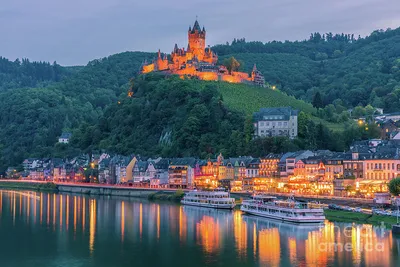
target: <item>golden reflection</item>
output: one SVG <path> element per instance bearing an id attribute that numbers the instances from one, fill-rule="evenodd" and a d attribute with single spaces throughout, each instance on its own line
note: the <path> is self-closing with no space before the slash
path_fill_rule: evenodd
<path id="1" fill-rule="evenodd" d="M 85 203 L 85 199 L 86 198 L 82 197 L 82 229 L 84 234 L 85 226 L 85 212 L 86 208 Z"/>
<path id="2" fill-rule="evenodd" d="M 319 245 L 321 241 L 320 237 L 320 233 L 315 231 L 313 231 L 308 233 L 308 237 L 306 241 L 306 258 L 305 256 L 307 266 L 311 266 L 314 265 L 319 264 L 319 260 L 321 260 L 321 262 L 325 262 L 322 260 L 326 257 L 323 256 L 326 255 L 326 251 L 324 251 L 320 250 Z"/>
<path id="3" fill-rule="evenodd" d="M 40 196 L 40 224 L 42 224 L 43 207 L 43 193 L 41 193 Z"/>
<path id="4" fill-rule="evenodd" d="M 142 222 L 142 218 L 143 220 L 142 214 L 143 210 L 142 209 L 142 203 L 140 203 L 139 208 L 139 224 L 140 238 L 142 237 L 142 225 L 143 227 Z"/>
<path id="5" fill-rule="evenodd" d="M 76 233 L 76 229 L 77 217 L 77 200 L 75 195 L 74 198 L 74 234 Z"/>
<path id="6" fill-rule="evenodd" d="M 23 205 L 22 200 L 22 194 L 20 194 L 19 204 L 20 203 L 19 210 L 19 214 L 21 217 L 22 213 L 22 203 Z"/>
<path id="7" fill-rule="evenodd" d="M 186 215 L 183 210 L 183 206 L 180 206 L 179 211 L 179 233 L 180 241 L 186 240 L 187 226 L 187 220 Z"/>
<path id="8" fill-rule="evenodd" d="M 28 196 L 26 199 L 27 201 L 27 220 L 29 223 L 30 211 L 30 196 Z M 29 195 L 29 192 L 28 194 Z"/>
<path id="9" fill-rule="evenodd" d="M 53 228 L 55 228 L 56 220 L 56 196 L 54 193 L 53 198 Z"/>
<path id="10" fill-rule="evenodd" d="M 257 236 L 256 225 L 257 224 L 253 223 L 253 251 L 254 257 L 256 257 L 257 247 Z"/>
<path id="11" fill-rule="evenodd" d="M 361 251 L 364 256 L 365 265 L 370 266 L 395 266 L 395 263 L 391 261 L 395 257 L 391 257 L 393 244 L 392 234 L 390 231 L 386 232 L 384 230 L 377 227 L 374 230 L 374 227 L 370 225 L 363 225 L 357 227 L 361 227 Z"/>
<path id="12" fill-rule="evenodd" d="M 96 226 L 96 201 L 95 199 L 91 199 L 90 202 L 90 217 L 89 240 L 89 249 L 90 253 L 93 253 L 94 249 L 95 236 Z"/>
<path id="13" fill-rule="evenodd" d="M 297 246 L 296 239 L 292 237 L 290 237 L 288 238 L 289 254 L 290 263 L 292 266 L 296 265 L 297 253 Z"/>
<path id="14" fill-rule="evenodd" d="M 157 208 L 157 239 L 161 238 L 160 237 L 160 206 L 158 203 Z"/>
<path id="15" fill-rule="evenodd" d="M 37 208 L 37 204 L 36 200 L 37 198 L 37 194 L 36 192 L 32 193 L 34 194 L 33 202 L 34 206 L 33 205 L 34 211 L 34 224 L 36 224 Z"/>
<path id="16" fill-rule="evenodd" d="M 47 225 L 49 225 L 50 221 L 50 196 L 48 193 L 47 198 Z"/>
<path id="17" fill-rule="evenodd" d="M 66 198 L 66 228 L 68 231 L 69 223 L 69 211 L 70 213 L 69 206 L 69 195 L 67 195 Z"/>
<path id="18" fill-rule="evenodd" d="M 258 249 L 260 265 L 265 266 L 279 266 L 280 262 L 280 237 L 279 232 L 277 228 L 273 228 L 269 229 L 264 229 L 259 232 L 258 241 Z"/>
<path id="19" fill-rule="evenodd" d="M 121 201 L 121 239 L 122 243 L 124 240 L 125 224 L 125 206 L 124 208 L 125 204 L 124 201 Z"/>
<path id="20" fill-rule="evenodd" d="M 59 215 L 60 219 L 59 217 L 60 225 L 60 229 L 62 229 L 62 227 L 63 221 L 62 223 L 63 217 L 63 195 L 60 195 L 59 200 L 59 213 L 60 213 Z"/>
<path id="21" fill-rule="evenodd" d="M 13 223 L 15 226 L 15 221 L 16 207 L 16 198 L 15 193 L 14 191 L 13 198 Z"/>
<path id="22" fill-rule="evenodd" d="M 246 222 L 243 221 L 241 212 L 235 212 L 234 215 L 234 235 L 235 243 L 239 256 L 244 257 L 246 256 L 247 246 L 247 227 Z"/>
<path id="23" fill-rule="evenodd" d="M 215 252 L 219 247 L 220 243 L 220 227 L 219 223 L 215 221 L 213 217 L 205 216 L 204 215 L 200 222 L 199 221 L 196 225 L 196 237 L 199 243 L 207 253 Z"/>

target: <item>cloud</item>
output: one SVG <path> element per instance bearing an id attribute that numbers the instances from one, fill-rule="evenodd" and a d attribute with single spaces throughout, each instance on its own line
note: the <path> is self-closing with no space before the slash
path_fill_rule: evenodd
<path id="1" fill-rule="evenodd" d="M 176 42 L 182 47 L 187 46 L 186 33 L 187 29 L 194 21 L 197 14 L 200 24 L 206 27 L 208 44 L 224 43 L 233 39 L 244 37 L 248 40 L 270 41 L 275 40 L 305 40 L 311 32 L 342 32 L 365 36 L 376 29 L 400 26 L 398 17 L 400 6 L 397 0 L 338 0 L 332 1 L 310 0 L 255 0 L 251 1 L 233 0 L 194 0 L 190 1 L 178 0 L 167 1 L 157 0 L 71 0 L 67 1 L 53 0 L 15 0 L 2 4 L 0 8 L 0 34 L 3 38 L 0 47 L 0 54 L 11 59 L 25 57 L 35 60 L 56 61 L 65 65 L 85 64 L 90 60 L 125 51 L 156 51 L 159 47 L 162 51 L 170 52 Z"/>

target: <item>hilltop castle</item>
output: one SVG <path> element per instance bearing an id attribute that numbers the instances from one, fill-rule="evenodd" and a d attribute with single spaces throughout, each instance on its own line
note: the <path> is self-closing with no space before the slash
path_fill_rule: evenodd
<path id="1" fill-rule="evenodd" d="M 260 86 L 264 86 L 265 82 L 263 75 L 257 69 L 255 65 L 250 76 L 248 73 L 233 71 L 229 72 L 225 66 L 220 66 L 216 65 L 218 58 L 217 54 L 213 52 L 209 46 L 206 49 L 206 31 L 204 27 L 201 29 L 197 20 L 196 20 L 193 27 L 189 27 L 188 34 L 188 44 L 187 49 L 183 48 L 179 48 L 176 43 L 175 46 L 169 58 L 166 54 L 162 54 L 159 49 L 157 58 L 150 63 L 146 61 L 141 65 L 141 73 L 145 74 L 155 71 L 163 72 L 178 75 L 182 77 L 196 77 L 202 80 L 225 81 L 235 83 L 247 83 Z"/>

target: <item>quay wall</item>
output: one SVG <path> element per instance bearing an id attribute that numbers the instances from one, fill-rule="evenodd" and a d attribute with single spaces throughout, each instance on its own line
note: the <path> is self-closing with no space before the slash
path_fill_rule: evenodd
<path id="1" fill-rule="evenodd" d="M 165 191 L 158 189 L 148 189 L 116 187 L 100 186 L 96 186 L 72 185 L 59 184 L 58 187 L 59 192 L 71 193 L 84 194 L 97 195 L 116 196 L 131 197 L 146 198 L 150 195 L 161 191 L 166 194 L 172 194 L 176 191 Z"/>
<path id="2" fill-rule="evenodd" d="M 90 184 L 78 184 L 56 183 L 50 183 L 38 181 L 10 180 L 0 180 L 0 189 L 17 190 L 31 190 L 36 191 L 59 192 L 82 194 L 95 195 L 116 196 L 129 197 L 144 198 L 148 198 L 152 194 L 172 195 L 178 190 L 174 189 L 166 189 L 162 188 L 158 189 L 125 187 L 117 186 L 98 185 Z"/>

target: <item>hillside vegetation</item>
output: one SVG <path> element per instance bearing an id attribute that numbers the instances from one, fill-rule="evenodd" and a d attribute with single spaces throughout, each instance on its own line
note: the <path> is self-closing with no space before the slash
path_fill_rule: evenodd
<path id="1" fill-rule="evenodd" d="M 0 77 L 7 77 L 8 81 L 20 82 L 26 87 L 14 88 L 15 83 L 0 82 L 0 172 L 6 167 L 21 163 L 24 158 L 44 156 L 65 156 L 69 154 L 79 152 L 71 148 L 66 151 L 64 147 L 55 144 L 63 131 L 72 131 L 84 123 L 95 124 L 102 115 L 105 109 L 113 103 L 116 103 L 119 97 L 124 98 L 130 86 L 129 82 L 130 78 L 136 75 L 142 61 L 146 58 L 153 57 L 152 53 L 136 53 L 124 53 L 89 62 L 87 66 L 80 68 L 68 68 L 69 77 L 59 77 L 55 80 L 45 80 L 49 83 L 44 84 L 42 79 L 40 84 L 45 86 L 39 88 L 31 87 L 40 83 L 26 84 L 21 77 L 25 77 L 24 67 L 34 68 L 36 65 L 49 71 L 53 68 L 57 69 L 59 65 L 54 65 L 51 69 L 47 63 L 29 65 L 31 64 L 26 62 L 21 64 L 11 63 L 3 59 L 3 63 L 8 66 L 21 67 L 13 71 L 0 69 Z M 29 81 L 38 79 L 38 74 Z"/>
<path id="2" fill-rule="evenodd" d="M 222 94 L 225 104 L 233 109 L 238 110 L 250 115 L 257 111 L 263 107 L 275 107 L 290 106 L 301 111 L 312 114 L 318 112 L 312 105 L 301 100 L 298 100 L 279 91 L 268 88 L 264 88 L 240 84 L 214 83 L 214 84 L 218 91 Z"/>
<path id="3" fill-rule="evenodd" d="M 241 39 L 226 45 L 219 45 L 214 47 L 222 63 L 225 58 L 235 56 L 241 64 L 241 69 L 250 72 L 254 63 L 264 74 L 269 85 L 275 86 L 277 90 L 240 85 L 159 77 L 151 75 L 136 77 L 142 61 L 154 58 L 155 53 L 127 52 L 92 61 L 82 67 L 64 67 L 44 62 L 12 61 L 0 57 L 0 173 L 8 166 L 20 164 L 26 157 L 63 157 L 94 149 L 109 149 L 116 152 L 171 156 L 203 156 L 221 151 L 228 155 L 258 155 L 301 148 L 343 150 L 354 140 L 376 136 L 376 129 L 371 124 L 368 132 L 348 122 L 347 109 L 358 105 L 380 107 L 388 111 L 400 111 L 400 30 L 376 31 L 366 38 L 355 38 L 349 35 L 314 34 L 307 40 L 299 42 L 247 42 Z M 271 106 L 291 106 L 302 111 L 299 118 L 299 139 L 293 142 L 283 138 L 270 138 L 251 140 L 252 127 L 249 115 L 260 108 Z M 57 137 L 64 131 L 73 132 L 73 144 L 66 146 L 57 143 Z M 322 107 L 316 112 L 310 104 L 318 91 L 322 97 Z M 127 98 L 127 91 L 132 87 L 135 93 L 134 98 Z M 331 132 L 328 128 L 341 128 L 344 132 Z M 327 124 L 325 120 L 340 124 Z"/>
<path id="4" fill-rule="evenodd" d="M 268 83 L 297 98 L 311 102 L 316 92 L 320 92 L 322 96 L 324 105 L 331 104 L 343 106 L 349 108 L 359 105 L 365 106 L 369 104 L 375 107 L 383 108 L 387 112 L 400 111 L 400 28 L 394 30 L 376 31 L 366 38 L 355 38 L 351 35 L 342 34 L 338 35 L 316 33 L 311 35 L 309 39 L 301 42 L 247 42 L 243 39 L 235 40 L 230 44 L 214 46 L 214 50 L 223 58 L 233 56 L 243 63 L 242 70 L 250 71 L 253 63 L 257 63 L 257 67 L 265 76 Z"/>

